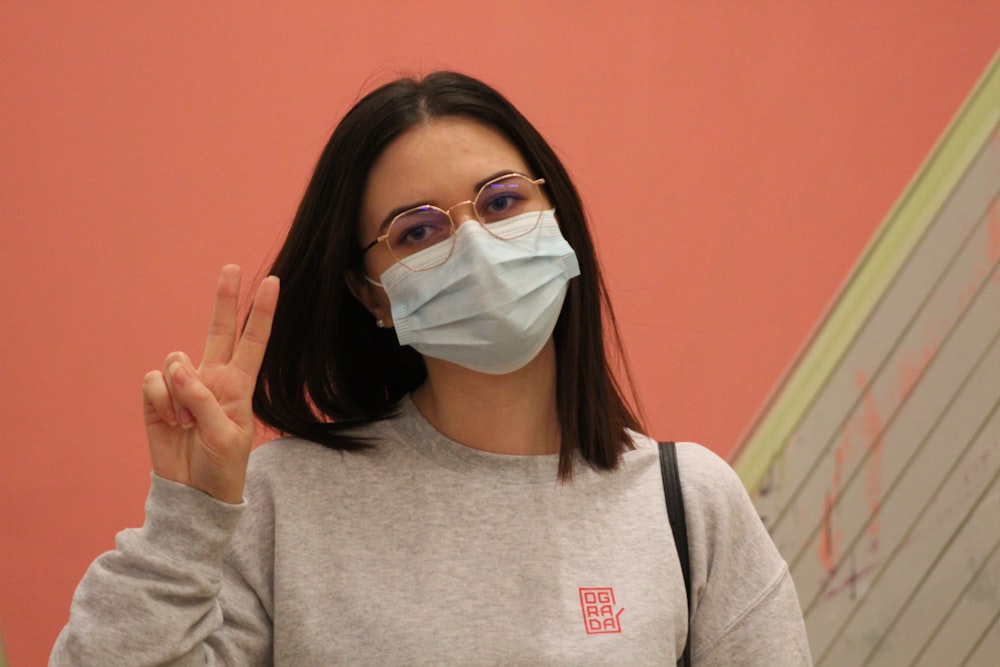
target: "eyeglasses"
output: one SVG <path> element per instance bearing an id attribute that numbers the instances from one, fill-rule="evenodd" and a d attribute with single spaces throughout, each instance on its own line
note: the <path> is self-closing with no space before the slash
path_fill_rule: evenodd
<path id="1" fill-rule="evenodd" d="M 536 228 L 547 203 L 539 187 L 545 179 L 532 179 L 520 173 L 511 173 L 490 180 L 481 187 L 474 199 L 460 202 L 446 210 L 430 205 L 419 206 L 402 212 L 392 218 L 384 234 L 379 236 L 362 250 L 362 256 L 378 244 L 385 243 L 396 262 L 413 271 L 422 271 L 440 266 L 450 258 L 455 242 L 456 226 L 450 212 L 461 206 L 472 205 L 477 221 L 491 234 L 502 239 L 512 239 L 527 234 Z M 418 253 L 440 245 L 437 252 L 414 257 Z"/>

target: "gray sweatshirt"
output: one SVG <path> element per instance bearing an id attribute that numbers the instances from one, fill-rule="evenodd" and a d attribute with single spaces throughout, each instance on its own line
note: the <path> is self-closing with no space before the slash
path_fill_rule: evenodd
<path id="1" fill-rule="evenodd" d="M 119 533 L 116 550 L 100 556 L 89 568 L 74 596 L 69 619 L 54 648 L 49 665 L 575 665 L 674 665 L 689 628 L 684 586 L 665 509 L 656 443 L 638 433 L 619 470 L 600 473 L 580 463 L 571 482 L 557 482 L 557 456 L 514 456 L 485 453 L 453 442 L 436 432 L 406 398 L 398 416 L 366 429 L 376 446 L 362 453 L 342 453 L 305 441 L 284 438 L 258 448 L 251 457 L 245 499 L 239 506 L 221 503 L 197 491 L 153 476 L 143 527 Z M 691 633 L 694 665 L 811 665 L 800 608 L 788 570 L 763 527 L 739 479 L 724 461 L 697 444 L 681 443 L 678 456 L 688 524 L 693 594 Z"/>

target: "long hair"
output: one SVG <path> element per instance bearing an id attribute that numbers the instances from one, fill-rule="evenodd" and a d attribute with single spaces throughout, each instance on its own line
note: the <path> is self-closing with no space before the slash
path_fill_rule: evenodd
<path id="1" fill-rule="evenodd" d="M 642 429 L 609 365 L 605 334 L 632 389 L 611 306 L 599 269 L 580 198 L 560 160 L 536 130 L 499 92 L 472 78 L 452 72 L 436 72 L 421 79 L 403 78 L 378 88 L 361 99 L 341 121 L 321 155 L 284 244 L 270 271 L 281 279 L 281 292 L 270 338 L 253 397 L 253 408 L 260 420 L 282 433 L 308 439 L 339 450 L 355 450 L 369 445 L 350 428 L 390 417 L 398 401 L 425 381 L 426 370 L 421 356 L 409 346 L 400 346 L 393 330 L 377 328 L 371 316 L 348 289 L 348 272 L 363 273 L 358 234 L 362 197 L 369 172 L 382 153 L 395 139 L 421 122 L 440 117 L 466 117 L 495 129 L 516 147 L 535 176 L 546 178 L 545 187 L 558 216 L 561 231 L 577 256 L 581 275 L 571 281 L 554 333 L 557 364 L 557 407 L 561 431 L 559 479 L 571 478 L 576 452 L 595 469 L 612 470 L 632 443 L 625 430 Z"/>

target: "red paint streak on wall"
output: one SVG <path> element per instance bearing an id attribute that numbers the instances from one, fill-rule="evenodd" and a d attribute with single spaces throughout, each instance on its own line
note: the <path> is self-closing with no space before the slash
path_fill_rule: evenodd
<path id="1" fill-rule="evenodd" d="M 852 429 L 845 427 L 841 442 L 834 451 L 834 467 L 830 488 L 824 499 L 824 508 L 818 548 L 818 557 L 822 566 L 830 576 L 836 572 L 836 567 L 842 539 L 842 528 L 835 522 L 834 509 L 841 492 L 842 480 L 842 471 L 845 463 L 849 458 L 852 450 L 851 435 Z"/>
<path id="2" fill-rule="evenodd" d="M 859 451 L 866 454 L 864 476 L 864 493 L 870 519 L 866 531 L 870 551 L 877 551 L 881 529 L 879 515 L 884 488 L 883 479 L 884 436 L 885 422 L 872 388 L 872 382 L 867 372 L 859 369 L 855 373 L 855 384 L 861 396 L 860 410 L 845 423 L 840 440 L 834 451 L 834 463 L 829 489 L 825 496 L 817 553 L 821 565 L 830 576 L 835 575 L 841 554 L 843 531 L 837 519 L 835 509 L 843 489 L 843 476 L 851 460 Z M 894 386 L 897 392 L 893 405 L 900 406 L 912 391 L 939 349 L 939 341 L 932 339 L 921 347 L 900 359 L 897 366 L 898 378 Z M 854 440 L 860 437 L 861 449 L 856 451 Z"/>
<path id="3" fill-rule="evenodd" d="M 939 344 L 938 340 L 931 340 L 909 358 L 905 357 L 900 361 L 898 387 L 900 396 L 904 398 L 908 396 L 939 349 Z"/>

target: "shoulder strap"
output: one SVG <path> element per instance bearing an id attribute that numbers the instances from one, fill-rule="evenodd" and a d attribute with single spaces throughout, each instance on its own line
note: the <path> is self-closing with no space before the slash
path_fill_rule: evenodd
<path id="1" fill-rule="evenodd" d="M 691 599 L 691 584 L 689 556 L 685 512 L 676 454 L 675 442 L 659 442 L 659 449 L 662 479 L 667 511 L 683 575 L 688 607 L 688 634 L 682 657 L 678 661 L 678 666 L 689 666 L 691 662 L 690 627 Z"/>

